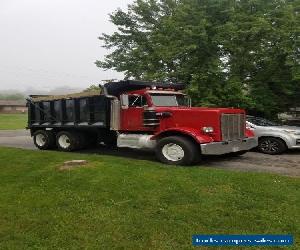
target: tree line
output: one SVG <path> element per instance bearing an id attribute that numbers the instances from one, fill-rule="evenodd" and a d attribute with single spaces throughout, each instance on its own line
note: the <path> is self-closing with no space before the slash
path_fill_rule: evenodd
<path id="1" fill-rule="evenodd" d="M 116 26 L 117 31 L 110 34 L 103 34 L 98 38 L 103 42 L 103 46 L 111 51 L 104 60 L 95 62 L 97 66 L 104 69 L 112 69 L 125 73 L 126 78 L 130 78 L 147 80 L 183 82 L 187 84 L 187 91 L 191 96 L 195 105 L 202 106 L 228 106 L 246 108 L 249 113 L 267 116 L 271 116 L 290 107 L 300 106 L 300 0 L 137 0 L 125 10 L 118 9 L 110 15 L 110 20 Z"/>
<path id="2" fill-rule="evenodd" d="M 0 93 L 0 100 L 25 100 L 25 95 L 24 95 L 20 93 L 10 93 L 4 94 Z"/>

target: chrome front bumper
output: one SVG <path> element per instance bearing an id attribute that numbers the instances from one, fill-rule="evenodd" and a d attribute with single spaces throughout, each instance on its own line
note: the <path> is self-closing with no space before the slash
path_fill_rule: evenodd
<path id="1" fill-rule="evenodd" d="M 204 144 L 201 144 L 201 150 L 202 154 L 207 155 L 220 155 L 229 153 L 242 151 L 246 151 L 258 146 L 258 141 L 256 137 L 252 137 L 254 138 L 246 138 L 242 140 L 231 141 L 225 142 L 216 142 Z"/>

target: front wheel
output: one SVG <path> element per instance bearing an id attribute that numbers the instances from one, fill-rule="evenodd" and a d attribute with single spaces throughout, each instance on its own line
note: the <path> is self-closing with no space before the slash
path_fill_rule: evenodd
<path id="1" fill-rule="evenodd" d="M 287 147 L 285 143 L 285 142 L 278 138 L 272 137 L 266 137 L 264 138 L 259 139 L 258 150 L 263 153 L 272 155 L 279 154 L 284 153 L 282 152 L 286 151 Z"/>
<path id="2" fill-rule="evenodd" d="M 159 160 L 164 163 L 172 165 L 190 165 L 196 163 L 200 158 L 200 150 L 195 143 L 191 140 L 187 138 L 179 136 L 169 136 L 171 137 L 166 137 L 159 140 L 156 147 L 156 155 Z"/>

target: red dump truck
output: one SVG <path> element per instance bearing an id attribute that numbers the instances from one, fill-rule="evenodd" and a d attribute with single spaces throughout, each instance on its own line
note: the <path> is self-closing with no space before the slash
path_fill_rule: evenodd
<path id="1" fill-rule="evenodd" d="M 189 165 L 197 163 L 203 155 L 216 155 L 227 154 L 240 155 L 257 146 L 257 141 L 252 132 L 246 128 L 245 117 L 245 111 L 241 109 L 192 107 L 190 98 L 182 92 L 184 85 L 180 84 L 149 82 L 125 80 L 105 84 L 102 91 L 94 95 L 69 97 L 41 96 L 31 96 L 28 100 L 28 124 L 35 146 L 43 150 L 57 148 L 62 151 L 72 151 L 99 144 L 116 147 L 126 147 L 140 149 L 150 149 L 154 150 L 158 159 L 163 163 L 179 165 Z"/>

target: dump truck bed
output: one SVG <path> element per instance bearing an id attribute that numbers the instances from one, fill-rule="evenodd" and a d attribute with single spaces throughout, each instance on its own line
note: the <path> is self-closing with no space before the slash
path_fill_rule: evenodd
<path id="1" fill-rule="evenodd" d="M 48 98 L 48 96 L 33 96 L 27 100 L 28 112 L 28 128 L 41 127 L 68 127 L 89 126 L 105 128 L 109 128 L 110 120 L 110 106 L 111 99 L 105 95 L 95 95 L 91 96 L 82 96 L 71 98 L 58 98 L 62 96 Z"/>

